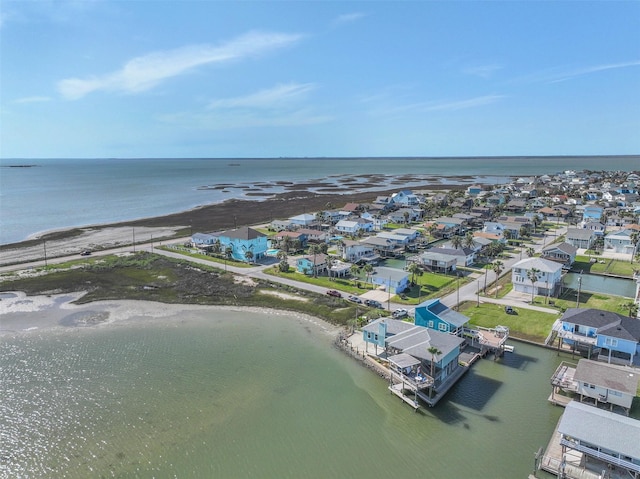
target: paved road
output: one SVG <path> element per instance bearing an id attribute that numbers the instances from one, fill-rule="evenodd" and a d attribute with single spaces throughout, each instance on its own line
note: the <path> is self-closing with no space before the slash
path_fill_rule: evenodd
<path id="1" fill-rule="evenodd" d="M 478 301 L 478 289 L 483 290 L 486 283 L 487 291 L 491 288 L 496 278 L 496 274 L 491 270 L 472 274 L 475 280 L 462 286 L 456 291 L 441 299 L 442 303 L 452 308 L 465 301 Z M 273 264 L 259 265 L 249 268 L 215 263 L 216 266 L 239 275 L 244 275 L 254 278 L 287 285 L 300 289 L 322 294 L 326 293 L 326 287 L 311 284 L 266 274 L 264 270 Z M 481 302 L 488 302 L 522 308 L 533 309 L 546 312 L 557 312 L 556 310 L 527 304 L 526 296 L 511 292 L 507 297 L 499 299 L 483 296 L 479 298 Z M 154 248 L 150 243 L 136 246 L 137 251 L 148 250 L 172 258 L 183 259 L 187 258 L 180 253 Z M 538 240 L 533 246 L 535 253 L 539 251 L 554 240 L 556 236 L 566 233 L 566 228 L 561 228 L 555 233 L 546 235 Z M 6 272 L 41 267 L 45 265 L 43 260 L 24 264 L 0 267 L 0 272 Z M 132 252 L 132 245 L 94 252 L 92 256 L 101 256 L 120 253 Z M 512 258 L 503 259 L 504 267 L 500 277 L 510 273 L 512 266 L 524 256 L 520 254 Z M 77 259 L 79 255 L 49 259 L 48 264 L 61 263 L 73 259 Z M 383 302 L 384 309 L 391 310 L 407 306 L 392 302 Z M 205 259 L 193 258 L 189 257 L 188 259 L 195 263 L 211 266 L 212 262 Z M 173 240 L 172 243 L 184 243 L 188 238 Z"/>

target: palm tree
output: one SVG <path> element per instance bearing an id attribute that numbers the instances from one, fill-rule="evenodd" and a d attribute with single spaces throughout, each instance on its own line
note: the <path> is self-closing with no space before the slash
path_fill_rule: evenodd
<path id="1" fill-rule="evenodd" d="M 437 356 L 441 355 L 442 351 L 438 349 L 438 348 L 434 346 L 430 346 L 427 350 L 431 355 L 431 362 L 430 375 L 433 380 L 435 385 L 434 370 L 435 361 L 437 357 Z M 430 395 L 432 395 L 433 390 L 433 386 L 432 384 L 430 391 Z"/>
<path id="2" fill-rule="evenodd" d="M 534 301 L 535 283 L 539 278 L 538 275 L 540 272 L 540 270 L 536 268 L 531 268 L 527 273 L 527 274 L 528 279 L 532 282 L 532 296 L 531 303 L 533 304 Z"/>
<path id="3" fill-rule="evenodd" d="M 253 252 L 251 250 L 247 250 L 244 255 L 244 256 L 247 261 L 247 262 L 251 263 L 254 256 Z"/>
<path id="4" fill-rule="evenodd" d="M 526 250 L 526 253 L 528 257 L 533 257 L 535 253 L 535 252 L 534 248 L 530 247 L 529 246 Z"/>
<path id="5" fill-rule="evenodd" d="M 497 285 L 500 273 L 504 270 L 504 265 L 502 261 L 498 260 L 495 260 L 492 265 L 492 269 L 496 275 L 495 282 L 494 281 L 495 296 L 497 299 L 498 290 Z"/>
<path id="6" fill-rule="evenodd" d="M 313 276 L 317 278 L 317 276 L 316 255 L 321 252 L 319 245 L 314 244 L 310 246 L 308 250 L 310 254 L 313 254 Z"/>
<path id="7" fill-rule="evenodd" d="M 427 230 L 429 234 L 432 239 L 436 239 L 435 238 L 434 234 L 437 229 L 437 225 L 436 223 L 432 223 L 428 226 Z"/>
<path id="8" fill-rule="evenodd" d="M 408 223 L 410 215 L 408 211 L 405 211 L 403 214 L 404 221 L 405 227 Z"/>
<path id="9" fill-rule="evenodd" d="M 415 284 L 415 279 L 416 273 L 417 275 L 420 270 L 420 266 L 415 262 L 414 262 L 410 264 L 408 268 L 408 272 L 412 274 L 411 279 L 412 284 Z"/>
<path id="10" fill-rule="evenodd" d="M 463 240 L 461 236 L 459 235 L 454 235 L 451 239 L 451 241 L 450 241 L 454 249 L 459 249 L 462 244 Z"/>
<path id="11" fill-rule="evenodd" d="M 281 246 L 284 250 L 287 254 L 288 253 L 291 245 L 291 237 L 287 236 L 282 237 L 281 242 Z"/>
<path id="12" fill-rule="evenodd" d="M 366 274 L 367 281 L 368 283 L 370 279 L 374 270 L 374 266 L 368 263 L 363 267 L 363 268 Z"/>
<path id="13" fill-rule="evenodd" d="M 350 272 L 354 279 L 354 285 L 355 285 L 358 279 L 358 276 L 360 272 L 360 268 L 357 264 L 353 264 L 350 268 Z"/>
<path id="14" fill-rule="evenodd" d="M 473 248 L 475 244 L 474 237 L 472 232 L 468 232 L 465 236 L 463 243 L 464 246 L 468 248 Z"/>
<path id="15" fill-rule="evenodd" d="M 639 310 L 638 304 L 632 301 L 624 305 L 625 309 L 629 309 L 629 317 L 633 318 L 638 316 L 638 308 Z"/>
<path id="16" fill-rule="evenodd" d="M 631 259 L 631 263 L 633 263 L 633 260 L 636 253 L 640 237 L 640 233 L 637 231 L 635 231 L 630 234 L 630 241 L 632 246 Z"/>

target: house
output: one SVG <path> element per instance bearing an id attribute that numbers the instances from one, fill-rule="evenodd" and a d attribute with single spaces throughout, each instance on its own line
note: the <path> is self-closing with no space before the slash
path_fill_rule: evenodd
<path id="1" fill-rule="evenodd" d="M 475 259 L 476 253 L 474 249 L 470 248 L 463 247 L 459 248 L 447 247 L 441 247 L 430 250 L 441 254 L 448 255 L 456 258 L 457 266 L 463 267 L 466 266 L 470 266 L 475 263 Z"/>
<path id="2" fill-rule="evenodd" d="M 423 253 L 418 256 L 417 261 L 418 264 L 422 265 L 425 270 L 430 271 L 444 273 L 449 273 L 455 271 L 458 259 L 457 256 L 454 256 L 447 254 L 437 252 L 441 248 L 434 248 Z"/>
<path id="3" fill-rule="evenodd" d="M 407 237 L 409 242 L 415 242 L 418 238 L 420 235 L 420 231 L 410 228 L 397 228 L 392 231 L 395 235 L 399 235 Z"/>
<path id="4" fill-rule="evenodd" d="M 514 264 L 512 270 L 512 281 L 514 291 L 536 295 L 554 296 L 560 285 L 562 280 L 562 265 L 556 262 L 541 258 L 534 257 L 521 260 Z M 533 284 L 529 276 L 529 272 L 537 269 L 537 279 Z"/>
<path id="5" fill-rule="evenodd" d="M 609 404 L 611 408 L 618 405 L 628 412 L 636 395 L 640 377 L 640 373 L 624 368 L 606 363 L 582 358 L 574 368 L 563 362 L 558 368 L 557 372 L 565 368 L 570 373 L 561 375 L 565 378 L 565 384 L 560 384 L 565 391 L 578 395 L 580 402 L 591 401 L 597 406 L 601 404 Z M 556 373 L 554 377 L 560 376 Z"/>
<path id="6" fill-rule="evenodd" d="M 388 257 L 403 253 L 404 249 L 403 247 L 399 247 L 392 242 L 388 239 L 383 238 L 376 236 L 372 236 L 361 239 L 363 243 L 369 246 L 373 249 L 374 253 L 383 257 Z"/>
<path id="7" fill-rule="evenodd" d="M 504 208 L 506 211 L 510 211 L 516 213 L 524 212 L 527 206 L 527 200 L 523 198 L 514 198 L 507 203 Z"/>
<path id="8" fill-rule="evenodd" d="M 397 210 L 389 213 L 388 212 L 387 218 L 390 222 L 397 223 L 402 223 L 418 221 L 422 215 L 422 211 L 417 208 L 401 208 Z"/>
<path id="9" fill-rule="evenodd" d="M 328 255 L 320 253 L 318 254 L 301 257 L 296 260 L 296 268 L 298 272 L 308 275 L 319 275 L 327 272 L 329 268 Z"/>
<path id="10" fill-rule="evenodd" d="M 477 215 L 481 218 L 489 218 L 491 217 L 493 212 L 493 208 L 488 206 L 475 206 L 471 208 L 471 213 Z"/>
<path id="11" fill-rule="evenodd" d="M 270 239 L 272 246 L 277 247 L 285 248 L 288 252 L 290 246 L 295 244 L 294 249 L 303 249 L 306 247 L 308 238 L 307 234 L 299 230 L 295 231 L 281 231 L 270 237 Z M 285 247 L 285 243 L 288 243 L 287 247 Z M 297 241 L 297 244 L 293 243 Z"/>
<path id="12" fill-rule="evenodd" d="M 411 241 L 409 236 L 396 233 L 394 229 L 390 231 L 385 231 L 377 233 L 376 237 L 385 239 L 389 241 L 395 245 L 404 246 L 408 245 Z"/>
<path id="13" fill-rule="evenodd" d="M 579 228 L 568 228 L 565 238 L 567 243 L 579 249 L 591 249 L 592 246 L 595 240 L 595 233 L 590 230 Z"/>
<path id="14" fill-rule="evenodd" d="M 411 190 L 402 190 L 391 195 L 390 200 L 391 203 L 397 206 L 417 206 L 420 204 L 421 198 L 413 193 Z"/>
<path id="15" fill-rule="evenodd" d="M 604 210 L 601 206 L 595 205 L 585 205 L 583 212 L 583 222 L 594 221 L 599 222 L 603 216 Z"/>
<path id="16" fill-rule="evenodd" d="M 604 246 L 605 250 L 612 250 L 617 253 L 627 254 L 631 255 L 634 251 L 635 245 L 632 241 L 632 236 L 636 230 L 630 229 L 624 229 L 622 230 L 607 234 L 604 238 Z"/>
<path id="17" fill-rule="evenodd" d="M 192 245 L 198 249 L 207 250 L 212 248 L 214 244 L 216 244 L 219 238 L 213 234 L 203 233 L 196 233 L 192 235 L 191 240 Z"/>
<path id="18" fill-rule="evenodd" d="M 585 456 L 584 461 L 594 462 L 598 460 L 615 467 L 621 473 L 621 477 L 637 477 L 640 473 L 640 441 L 629 438 L 640 438 L 640 421 L 576 401 L 571 401 L 566 407 L 558 426 L 562 457 L 573 456 L 567 451 L 575 451 Z"/>
<path id="19" fill-rule="evenodd" d="M 290 223 L 294 227 L 307 227 L 313 225 L 317 223 L 317 219 L 315 215 L 311 214 L 305 214 L 307 213 L 299 215 L 289 218 Z"/>
<path id="20" fill-rule="evenodd" d="M 391 294 L 395 294 L 400 293 L 408 288 L 409 284 L 409 274 L 405 271 L 394 268 L 384 267 L 375 267 L 372 274 L 369 279 L 372 285 L 376 285 L 387 291 Z"/>
<path id="21" fill-rule="evenodd" d="M 603 237 L 605 233 L 606 227 L 604 224 L 598 221 L 588 221 L 582 223 L 582 228 L 586 230 L 592 231 L 596 237 Z"/>
<path id="22" fill-rule="evenodd" d="M 305 228 L 301 228 L 296 231 L 301 235 L 305 235 L 306 239 L 305 241 L 313 242 L 318 243 L 322 243 L 327 242 L 328 238 L 328 234 L 325 232 L 320 230 Z"/>
<path id="23" fill-rule="evenodd" d="M 506 203 L 506 199 L 505 195 L 501 194 L 494 194 L 492 195 L 487 197 L 486 200 L 487 205 L 495 206 L 499 206 L 504 204 Z"/>
<path id="24" fill-rule="evenodd" d="M 415 324 L 421 326 L 434 330 L 462 337 L 464 325 L 469 321 L 469 318 L 460 313 L 451 309 L 440 302 L 439 298 L 427 300 L 415 307 Z"/>
<path id="25" fill-rule="evenodd" d="M 362 218 L 369 221 L 373 224 L 373 230 L 378 231 L 382 230 L 389 222 L 388 218 L 383 217 L 379 214 L 373 214 L 370 212 L 366 212 L 361 215 L 361 219 Z"/>
<path id="26" fill-rule="evenodd" d="M 575 260 L 577 249 L 576 247 L 567 242 L 557 244 L 552 244 L 544 248 L 541 255 L 542 258 L 561 263 L 566 266 L 571 266 Z"/>
<path id="27" fill-rule="evenodd" d="M 269 229 L 276 231 L 283 231 L 292 230 L 294 227 L 289 219 L 282 220 L 280 219 L 274 219 L 269 225 Z"/>
<path id="28" fill-rule="evenodd" d="M 459 218 L 449 217 L 440 217 L 434 220 L 439 230 L 442 227 L 448 234 L 444 237 L 449 237 L 453 235 L 460 235 L 464 233 L 464 226 L 465 220 Z"/>
<path id="29" fill-rule="evenodd" d="M 222 248 L 230 248 L 232 258 L 239 261 L 245 261 L 249 262 L 263 258 L 268 248 L 268 241 L 266 235 L 250 227 L 242 227 L 236 229 L 215 233 L 219 241 Z"/>
<path id="30" fill-rule="evenodd" d="M 596 359 L 610 363 L 633 365 L 640 364 L 640 320 L 608 311 L 594 309 L 568 308 L 554 326 L 561 343 L 567 343 L 577 349 L 586 350 L 589 358 L 594 355 Z"/>
<path id="31" fill-rule="evenodd" d="M 431 405 L 436 403 L 431 394 L 434 390 L 440 395 L 450 388 L 465 370 L 459 363 L 459 357 L 464 340 L 457 336 L 430 329 L 400 320 L 395 320 L 387 318 L 381 318 L 370 323 L 363 328 L 363 339 L 368 352 L 370 344 L 376 347 L 376 351 L 381 347 L 387 357 L 399 354 L 407 354 L 418 360 L 421 375 L 432 378 L 430 385 L 432 389 L 428 397 L 417 394 Z M 433 348 L 440 352 L 434 355 L 428 351 Z"/>
<path id="32" fill-rule="evenodd" d="M 482 191 L 483 193 L 484 189 L 481 185 L 469 185 L 466 190 L 466 194 L 470 196 L 478 196 Z"/>
<path id="33" fill-rule="evenodd" d="M 341 220 L 336 223 L 335 227 L 337 231 L 344 234 L 355 235 L 361 232 L 369 232 L 373 230 L 373 222 L 369 220 L 362 218 L 356 218 L 358 219 L 351 220 L 345 219 Z"/>
<path id="34" fill-rule="evenodd" d="M 348 240 L 346 239 L 340 242 L 338 246 L 342 259 L 348 262 L 355 263 L 364 258 L 374 256 L 374 247 L 361 241 Z"/>

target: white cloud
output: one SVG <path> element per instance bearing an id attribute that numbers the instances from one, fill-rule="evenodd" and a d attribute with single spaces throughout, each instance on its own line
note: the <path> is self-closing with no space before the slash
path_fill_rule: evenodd
<path id="1" fill-rule="evenodd" d="M 636 60 L 636 61 L 599 65 L 562 72 L 547 78 L 547 81 L 552 82 L 562 82 L 577 77 L 598 72 L 617 69 L 640 66 L 640 60 Z"/>
<path id="2" fill-rule="evenodd" d="M 365 17 L 366 14 L 359 12 L 352 13 L 340 15 L 333 20 L 332 23 L 333 26 L 338 26 L 346 24 L 355 22 Z"/>
<path id="3" fill-rule="evenodd" d="M 428 111 L 451 111 L 474 108 L 497 102 L 506 97 L 503 95 L 487 95 L 464 100 L 438 103 L 427 105 L 423 108 Z"/>
<path id="4" fill-rule="evenodd" d="M 33 96 L 31 97 L 27 97 L 21 98 L 14 100 L 14 103 L 20 104 L 31 103 L 39 103 L 51 101 L 51 98 L 46 96 Z"/>
<path id="5" fill-rule="evenodd" d="M 503 68 L 501 65 L 493 64 L 486 65 L 480 65 L 472 67 L 468 67 L 463 69 L 463 73 L 474 76 L 477 76 L 486 79 L 491 77 L 497 71 Z"/>
<path id="6" fill-rule="evenodd" d="M 292 84 L 279 85 L 269 89 L 265 89 L 245 96 L 214 100 L 208 105 L 209 109 L 252 108 L 264 109 L 285 107 L 293 102 L 297 101 L 307 93 L 315 88 L 315 85 L 311 83 L 301 84 L 290 83 Z"/>
<path id="7" fill-rule="evenodd" d="M 147 91 L 167 79 L 187 73 L 197 67 L 214 63 L 222 63 L 241 59 L 290 45 L 298 41 L 302 35 L 292 34 L 251 32 L 218 46 L 208 45 L 195 45 L 164 51 L 156 52 L 130 60 L 118 71 L 102 76 L 95 76 L 83 79 L 79 78 L 64 79 L 58 83 L 58 89 L 65 98 L 74 100 L 96 91 L 106 91 L 132 93 Z"/>

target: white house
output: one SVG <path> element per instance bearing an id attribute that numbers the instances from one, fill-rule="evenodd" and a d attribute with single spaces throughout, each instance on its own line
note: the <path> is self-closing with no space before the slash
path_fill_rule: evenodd
<path id="1" fill-rule="evenodd" d="M 554 295 L 561 282 L 562 272 L 562 264 L 550 260 L 534 257 L 521 260 L 514 264 L 512 270 L 512 277 L 513 289 L 516 291 L 536 295 L 545 295 L 550 296 Z M 528 273 L 534 269 L 537 269 L 537 280 L 532 283 Z"/>
<path id="2" fill-rule="evenodd" d="M 361 231 L 369 232 L 373 230 L 373 222 L 369 220 L 362 218 L 358 218 L 354 220 L 342 220 L 338 221 L 335 226 L 336 230 L 342 233 L 354 235 Z"/>
<path id="3" fill-rule="evenodd" d="M 605 250 L 612 250 L 617 253 L 632 254 L 635 245 L 632 242 L 631 235 L 636 231 L 631 229 L 624 229 L 622 230 L 607 234 L 604 238 L 604 244 Z"/>
<path id="4" fill-rule="evenodd" d="M 339 246 L 342 259 L 351 263 L 354 263 L 363 258 L 375 255 L 373 246 L 362 242 L 344 239 Z"/>

